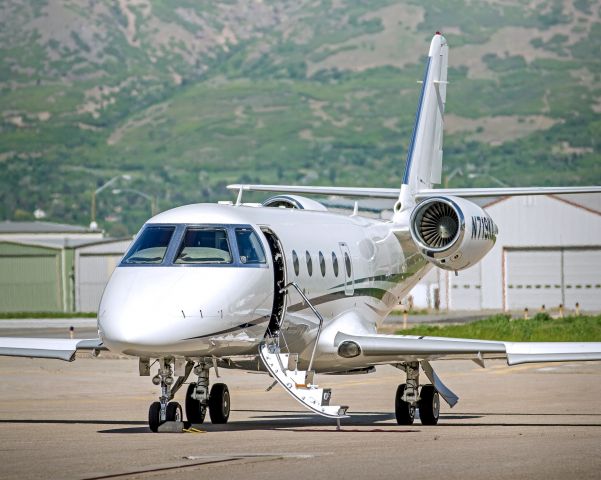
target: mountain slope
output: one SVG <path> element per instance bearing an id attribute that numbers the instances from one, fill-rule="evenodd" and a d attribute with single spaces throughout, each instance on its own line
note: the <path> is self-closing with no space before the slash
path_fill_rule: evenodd
<path id="1" fill-rule="evenodd" d="M 208 2 L 163 0 L 54 0 L 35 2 L 10 0 L 0 5 L 3 28 L 0 33 L 0 218 L 27 218 L 38 207 L 55 220 L 87 223 L 91 191 L 116 174 L 130 173 L 134 180 L 116 185 L 157 195 L 161 209 L 183 203 L 229 198 L 222 186 L 231 181 L 391 186 L 399 184 L 416 104 L 423 60 L 433 31 L 443 30 L 451 46 L 445 146 L 445 172 L 454 174 L 451 186 L 583 184 L 601 183 L 600 141 L 601 121 L 600 9 L 596 2 L 473 2 L 454 0 L 435 6 L 385 1 Z M 114 234 L 134 231 L 149 213 L 149 203 L 141 196 L 105 191 L 98 198 L 99 222 Z"/>

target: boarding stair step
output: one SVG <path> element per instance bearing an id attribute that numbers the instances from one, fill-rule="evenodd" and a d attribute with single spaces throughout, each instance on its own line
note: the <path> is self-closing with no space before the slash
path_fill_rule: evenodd
<path id="1" fill-rule="evenodd" d="M 321 388 L 314 383 L 315 371 L 298 370 L 298 354 L 282 353 L 275 342 L 263 342 L 259 349 L 261 358 L 267 370 L 278 383 L 296 400 L 306 408 L 320 415 L 331 418 L 347 418 L 346 411 L 348 407 L 342 406 L 330 405 L 331 393 L 331 388 Z"/>

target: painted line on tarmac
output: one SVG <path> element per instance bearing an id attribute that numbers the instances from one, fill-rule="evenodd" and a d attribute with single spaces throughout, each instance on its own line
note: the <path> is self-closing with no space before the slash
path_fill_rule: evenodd
<path id="1" fill-rule="evenodd" d="M 312 458 L 316 455 L 300 454 L 242 454 L 240 455 L 233 455 L 224 457 L 208 456 L 189 456 L 183 457 L 183 459 L 190 460 L 202 459 L 202 461 L 192 463 L 188 463 L 137 470 L 91 477 L 85 477 L 84 480 L 104 480 L 134 476 L 181 470 L 210 465 L 228 463 L 232 463 L 245 460 L 250 461 L 250 463 L 267 461 L 293 459 L 307 459 Z"/>

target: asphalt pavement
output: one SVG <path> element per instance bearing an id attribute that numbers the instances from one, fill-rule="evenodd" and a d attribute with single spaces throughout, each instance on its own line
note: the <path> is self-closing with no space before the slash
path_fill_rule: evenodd
<path id="1" fill-rule="evenodd" d="M 601 362 L 508 366 L 499 361 L 487 362 L 485 370 L 470 361 L 434 362 L 437 373 L 461 399 L 452 410 L 444 404 L 439 426 L 398 426 L 394 418 L 394 393 L 404 374 L 392 367 L 378 367 L 376 374 L 349 376 L 316 376 L 319 385 L 332 388 L 334 403 L 349 405 L 350 418 L 342 421 L 340 432 L 333 421 L 309 414 L 278 386 L 266 393 L 272 379 L 263 374 L 220 369 L 219 380 L 211 370 L 211 382 L 227 382 L 231 392 L 232 412 L 228 425 L 201 424 L 199 433 L 151 434 L 146 424 L 148 406 L 160 394 L 149 377 L 139 377 L 137 359 L 101 355 L 98 359 L 81 356 L 71 363 L 52 360 L 0 357 L 0 477 L 4 479 L 176 478 L 245 479 L 285 478 L 290 479 L 388 479 L 395 478 L 428 479 L 520 479 L 598 478 L 601 467 Z M 53 332 L 63 334 L 62 328 L 47 327 L 44 337 Z M 175 398 L 183 404 L 183 390 Z M 15 330 L 3 329 L 1 335 Z"/>

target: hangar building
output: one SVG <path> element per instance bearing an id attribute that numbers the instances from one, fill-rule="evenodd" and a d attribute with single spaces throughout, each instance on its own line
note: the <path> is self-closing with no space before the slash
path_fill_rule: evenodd
<path id="1" fill-rule="evenodd" d="M 96 311 L 104 287 L 110 275 L 132 239 L 108 239 L 102 237 L 102 232 L 97 230 L 89 230 L 83 227 L 42 222 L 0 222 L 0 311 L 7 312 L 13 311 L 84 312 Z"/>
<path id="2" fill-rule="evenodd" d="M 437 269 L 431 272 L 413 289 L 414 306 L 434 308 L 438 304 L 442 309 L 463 310 L 479 310 L 484 309 L 514 311 L 527 308 L 532 312 L 539 310 L 544 304 L 546 309 L 557 308 L 560 304 L 573 311 L 577 302 L 583 311 L 601 311 L 601 194 L 581 195 L 505 197 L 484 205 L 486 209 L 500 229 L 495 246 L 481 262 L 457 275 Z"/>

